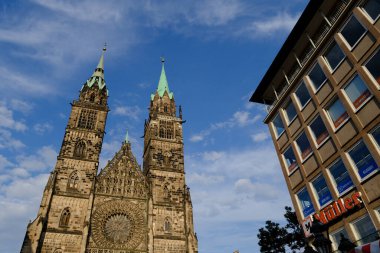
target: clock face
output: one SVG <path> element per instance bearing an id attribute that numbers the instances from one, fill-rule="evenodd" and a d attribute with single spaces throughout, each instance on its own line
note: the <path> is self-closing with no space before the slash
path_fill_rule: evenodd
<path id="1" fill-rule="evenodd" d="M 105 224 L 104 230 L 106 235 L 106 238 L 114 243 L 121 244 L 123 244 L 127 242 L 129 238 L 131 227 L 131 222 L 127 216 L 128 215 L 122 214 L 116 214 L 109 217 Z"/>

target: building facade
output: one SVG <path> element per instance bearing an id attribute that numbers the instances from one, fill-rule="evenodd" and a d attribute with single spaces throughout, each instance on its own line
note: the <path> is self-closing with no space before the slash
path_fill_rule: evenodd
<path id="1" fill-rule="evenodd" d="M 339 233 L 343 234 L 358 245 L 376 240 L 379 236 L 380 224 L 380 56 L 380 2 L 376 0 L 357 1 L 349 0 L 311 0 L 251 97 L 250 101 L 266 105 L 268 113 L 264 121 L 268 125 L 288 189 L 300 223 L 303 225 L 306 236 L 310 235 L 310 221 L 315 218 L 326 225 L 335 251 L 340 241 Z"/>
<path id="2" fill-rule="evenodd" d="M 98 65 L 93 74 L 82 87 L 78 100 L 72 102 L 72 108 L 57 161 L 45 188 L 37 218 L 28 225 L 21 253 L 63 253 L 67 252 L 78 253 L 130 253 L 134 252 L 159 253 L 167 252 L 198 253 L 196 235 L 194 231 L 192 205 L 189 189 L 186 185 L 185 180 L 182 126 L 182 112 L 180 108 L 177 116 L 174 94 L 170 92 L 163 64 L 157 91 L 150 98 L 149 116 L 144 125 L 144 141 L 143 170 L 137 163 L 127 136 L 119 150 L 98 174 L 99 156 L 101 151 L 108 110 L 108 91 L 104 78 L 104 50 Z"/>

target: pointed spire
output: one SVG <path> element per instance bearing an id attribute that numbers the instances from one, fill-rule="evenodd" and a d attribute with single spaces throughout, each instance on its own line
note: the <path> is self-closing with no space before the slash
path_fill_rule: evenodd
<path id="1" fill-rule="evenodd" d="M 104 80 L 104 54 L 106 50 L 106 44 L 105 42 L 99 62 L 92 76 L 98 76 L 103 78 Z"/>
<path id="2" fill-rule="evenodd" d="M 162 67 L 161 73 L 158 85 L 157 90 L 158 95 L 161 97 L 164 95 L 165 91 L 167 91 L 170 99 L 174 98 L 173 97 L 173 93 L 171 92 L 170 92 L 168 83 L 164 67 L 165 58 L 161 57 Z M 152 94 L 151 98 L 153 101 L 154 95 L 154 94 Z"/>
<path id="3" fill-rule="evenodd" d="M 129 136 L 128 131 L 127 129 L 125 139 L 125 143 L 129 143 Z"/>

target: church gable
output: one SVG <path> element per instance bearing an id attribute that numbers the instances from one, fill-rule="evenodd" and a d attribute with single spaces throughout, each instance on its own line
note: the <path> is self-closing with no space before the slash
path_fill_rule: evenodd
<path id="1" fill-rule="evenodd" d="M 129 142 L 124 142 L 120 150 L 115 155 L 113 158 L 100 173 L 97 177 L 96 190 L 96 194 L 116 196 L 132 198 L 145 199 L 148 197 L 148 185 L 144 176 L 131 150 L 131 146 Z"/>

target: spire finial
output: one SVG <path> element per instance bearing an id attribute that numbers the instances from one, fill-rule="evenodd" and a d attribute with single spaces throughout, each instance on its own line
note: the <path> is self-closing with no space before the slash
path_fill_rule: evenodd
<path id="1" fill-rule="evenodd" d="M 107 43 L 106 42 L 104 44 L 103 51 L 104 53 L 107 49 L 105 48 L 107 47 Z"/>
<path id="2" fill-rule="evenodd" d="M 160 57 L 161 63 L 164 64 L 165 60 L 165 58 L 164 57 Z"/>

